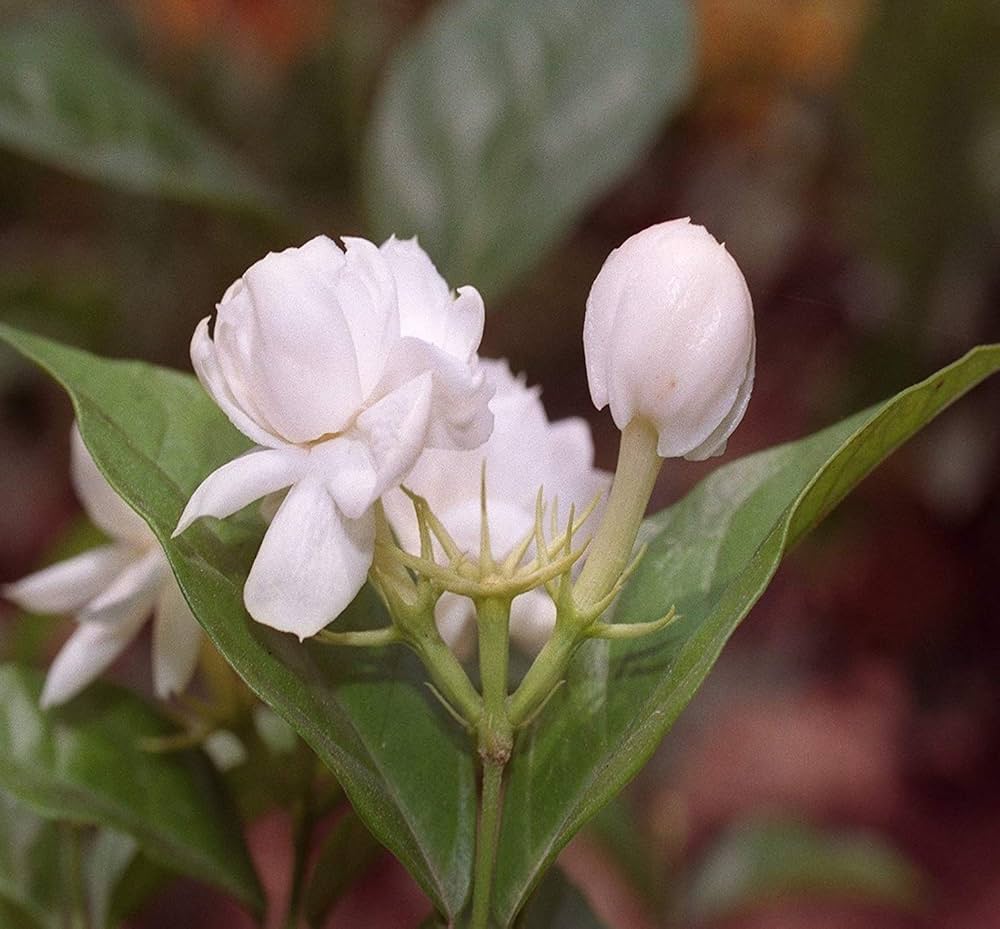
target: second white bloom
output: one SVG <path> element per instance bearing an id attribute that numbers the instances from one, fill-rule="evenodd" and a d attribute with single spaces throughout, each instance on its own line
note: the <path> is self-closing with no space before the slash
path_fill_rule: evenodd
<path id="1" fill-rule="evenodd" d="M 258 447 L 213 472 L 194 493 L 178 523 L 178 534 L 200 516 L 224 517 L 263 497 L 290 487 L 266 533 L 244 588 L 245 605 L 255 620 L 303 638 L 317 633 L 347 606 L 364 583 L 372 560 L 374 540 L 373 503 L 388 489 L 399 484 L 425 448 L 476 448 L 489 436 L 493 421 L 487 405 L 491 391 L 478 367 L 477 352 L 485 316 L 480 295 L 470 286 L 453 295 L 417 242 L 389 240 L 380 248 L 363 239 L 345 238 L 346 251 L 322 235 L 301 247 L 270 254 L 254 265 L 224 294 L 211 335 L 207 318 L 197 328 L 190 350 L 197 377 L 229 418 Z"/>
<path id="2" fill-rule="evenodd" d="M 498 560 L 504 558 L 535 524 L 537 491 L 542 488 L 549 506 L 557 506 L 563 528 L 572 506 L 578 515 L 600 494 L 606 492 L 611 476 L 593 467 L 593 445 L 588 423 L 578 416 L 550 423 L 537 390 L 512 374 L 506 361 L 486 359 L 483 363 L 497 391 L 490 405 L 496 418 L 494 432 L 482 449 L 466 452 L 427 451 L 405 483 L 425 499 L 459 546 L 471 554 L 479 551 L 481 523 L 481 467 L 485 461 L 488 518 L 491 545 Z M 550 635 L 555 622 L 555 606 L 544 590 L 534 589 L 514 598 L 511 615 L 511 635 L 527 652 L 537 651 Z M 437 603 L 436 620 L 443 638 L 459 653 L 465 653 L 476 609 L 468 598 L 445 592 Z M 386 511 L 404 549 L 419 552 L 418 528 L 412 505 L 400 490 L 385 496 Z M 576 537 L 577 545 L 586 540 L 597 518 L 591 517 Z"/>

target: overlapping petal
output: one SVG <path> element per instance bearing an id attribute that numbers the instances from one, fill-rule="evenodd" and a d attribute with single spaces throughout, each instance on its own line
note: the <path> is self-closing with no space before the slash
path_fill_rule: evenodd
<path id="1" fill-rule="evenodd" d="M 61 614 L 75 612 L 96 596 L 120 574 L 134 557 L 133 550 L 127 545 L 118 543 L 95 548 L 41 570 L 3 588 L 3 596 L 25 609 L 41 614 Z"/>
<path id="2" fill-rule="evenodd" d="M 197 326 L 191 342 L 190 353 L 195 373 L 208 393 L 237 429 L 260 446 L 271 447 L 282 447 L 286 442 L 264 427 L 250 415 L 234 394 L 222 369 L 215 344 L 209 332 L 210 318 L 206 317 Z"/>
<path id="3" fill-rule="evenodd" d="M 135 553 L 127 566 L 99 593 L 78 611 L 78 617 L 83 621 L 115 624 L 123 621 L 137 606 L 145 604 L 147 614 L 161 586 L 171 577 L 170 570 L 163 552 L 155 546 L 147 550 Z"/>
<path id="4" fill-rule="evenodd" d="M 85 511 L 94 523 L 112 538 L 128 542 L 140 546 L 147 546 L 153 542 L 154 536 L 144 521 L 114 490 L 100 471 L 86 447 L 75 423 L 71 430 L 71 476 L 75 490 Z"/>
<path id="5" fill-rule="evenodd" d="M 277 449 L 252 450 L 222 466 L 205 478 L 188 501 L 174 532 L 174 537 L 184 531 L 194 520 L 203 516 L 210 516 L 221 519 L 233 514 L 254 501 L 290 486 L 304 474 L 308 466 L 309 452 L 305 449 L 285 446 Z"/>
<path id="6" fill-rule="evenodd" d="M 483 301 L 477 290 L 470 286 L 459 287 L 457 296 L 453 296 L 446 282 L 416 239 L 400 240 L 393 235 L 380 248 L 396 281 L 399 304 L 401 337 L 414 337 L 435 346 L 462 362 L 468 362 L 475 353 L 482 338 L 485 316 Z"/>
<path id="7" fill-rule="evenodd" d="M 269 626 L 304 638 L 314 635 L 342 612 L 363 586 L 371 563 L 374 543 L 374 517 L 370 511 L 357 520 L 348 519 L 339 512 L 331 496 L 318 476 L 311 475 L 294 485 L 279 508 L 265 536 L 244 587 L 244 599 L 249 612 L 257 620 Z"/>
<path id="8" fill-rule="evenodd" d="M 127 609 L 116 615 L 115 621 L 107 621 L 105 617 L 94 616 L 92 621 L 82 621 L 58 653 L 49 670 L 40 699 L 43 708 L 58 705 L 72 698 L 103 673 L 128 646 L 140 631 L 155 602 L 157 590 L 145 587 L 141 595 L 129 601 Z"/>
<path id="9" fill-rule="evenodd" d="M 377 478 L 370 503 L 391 487 L 397 485 L 413 467 L 425 446 L 431 416 L 434 381 L 431 372 L 425 372 L 403 384 L 366 410 L 358 417 L 356 430 L 369 450 Z"/>
<path id="10" fill-rule="evenodd" d="M 155 604 L 152 637 L 152 664 L 154 691 L 159 698 L 166 699 L 184 690 L 190 682 L 195 671 L 203 636 L 202 630 L 175 581 L 163 585 Z"/>
<path id="11" fill-rule="evenodd" d="M 339 299 L 339 278 L 346 268 L 346 259 L 334 243 L 321 237 L 303 247 L 312 255 L 304 262 L 298 248 L 270 254 L 252 266 L 243 276 L 244 287 L 219 305 L 214 339 L 223 371 L 238 402 L 266 428 L 290 443 L 306 442 L 343 430 L 350 422 L 363 398 L 354 340 Z M 330 273 L 322 273 L 315 268 L 322 256 L 330 260 Z M 357 311 L 374 312 L 376 307 L 365 303 Z"/>

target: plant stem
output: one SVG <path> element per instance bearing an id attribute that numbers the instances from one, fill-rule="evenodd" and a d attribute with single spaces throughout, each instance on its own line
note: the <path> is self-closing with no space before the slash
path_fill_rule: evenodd
<path id="1" fill-rule="evenodd" d="M 490 922 L 491 895 L 500 825 L 502 782 L 504 763 L 484 760 L 483 769 L 481 804 L 473 879 L 473 898 L 470 929 L 488 929 Z"/>
<path id="2" fill-rule="evenodd" d="M 552 636 L 547 642 L 537 656 L 509 701 L 508 712 L 510 724 L 516 729 L 531 719 L 562 679 L 573 654 L 581 641 L 576 629 L 557 626 Z"/>
<path id="3" fill-rule="evenodd" d="M 509 720 L 515 729 L 530 720 L 564 678 L 570 659 L 585 637 L 586 624 L 592 621 L 592 609 L 612 591 L 628 564 L 662 461 L 656 451 L 657 433 L 645 419 L 636 418 L 623 430 L 617 466 L 610 495 L 601 521 L 593 537 L 580 575 L 572 589 L 572 608 L 559 615 L 553 635 L 539 653 L 509 701 Z"/>
<path id="4" fill-rule="evenodd" d="M 435 687 L 471 728 L 477 726 L 483 714 L 483 701 L 473 686 L 467 674 L 451 650 L 437 632 L 434 626 L 420 634 L 418 638 L 409 642 L 424 664 Z"/>
<path id="5" fill-rule="evenodd" d="M 636 418 L 623 430 L 617 466 L 609 499 L 603 516 L 590 545 L 583 568 L 573 590 L 573 601 L 579 609 L 584 610 L 598 603 L 612 588 L 628 564 L 640 526 L 662 463 L 656 451 L 657 433 L 645 419 Z"/>
<path id="6" fill-rule="evenodd" d="M 482 764 L 482 786 L 473 881 L 473 896 L 470 929 L 489 929 L 491 901 L 502 808 L 503 773 L 513 747 L 513 730 L 507 715 L 510 599 L 487 598 L 477 603 L 479 635 L 479 655 L 483 700 L 483 710 L 478 729 L 478 749 Z"/>

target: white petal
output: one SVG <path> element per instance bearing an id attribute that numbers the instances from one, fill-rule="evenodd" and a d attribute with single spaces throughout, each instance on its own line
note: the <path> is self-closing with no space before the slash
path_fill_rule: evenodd
<path id="1" fill-rule="evenodd" d="M 546 497 L 550 500 L 559 497 L 561 526 L 568 519 L 570 506 L 575 506 L 577 517 L 599 495 L 605 495 L 610 488 L 611 474 L 593 467 L 593 442 L 589 426 L 583 418 L 573 417 L 551 423 L 548 428 L 546 455 L 547 460 L 545 484 Z M 590 536 L 600 519 L 601 503 L 581 529 L 577 542 L 583 542 Z"/>
<path id="2" fill-rule="evenodd" d="M 118 544 L 99 547 L 58 563 L 3 587 L 3 596 L 27 610 L 42 614 L 59 614 L 72 612 L 80 608 L 106 587 L 134 559 L 134 550 L 126 545 Z"/>
<path id="3" fill-rule="evenodd" d="M 362 397 L 367 398 L 381 379 L 387 358 L 394 344 L 399 340 L 400 326 L 395 282 L 385 259 L 373 243 L 361 238 L 344 237 L 346 261 L 337 281 L 337 299 L 351 332 L 355 354 Z"/>
<path id="4" fill-rule="evenodd" d="M 448 592 L 444 592 L 435 606 L 435 620 L 439 633 L 444 641 L 461 661 L 471 655 L 475 642 L 474 605 L 468 598 Z"/>
<path id="5" fill-rule="evenodd" d="M 244 588 L 244 601 L 248 611 L 255 620 L 277 629 L 294 633 L 301 639 L 314 635 L 340 614 L 354 598 L 364 584 L 372 560 L 374 543 L 374 518 L 371 511 L 359 520 L 347 520 L 338 511 L 330 495 L 317 478 L 308 477 L 292 487 L 267 531 Z"/>
<path id="6" fill-rule="evenodd" d="M 50 668 L 41 694 L 40 703 L 43 708 L 59 705 L 72 698 L 108 668 L 138 634 L 149 611 L 150 604 L 136 604 L 134 609 L 114 623 L 98 622 L 82 622 L 57 655 Z"/>
<path id="7" fill-rule="evenodd" d="M 484 367 L 459 361 L 438 347 L 416 338 L 404 338 L 396 345 L 376 394 L 384 396 L 424 373 L 431 373 L 433 386 L 427 443 L 431 447 L 458 449 L 476 448 L 486 441 L 493 429 L 493 417 L 488 404 L 495 391 Z"/>
<path id="8" fill-rule="evenodd" d="M 304 473 L 309 456 L 307 450 L 286 446 L 279 449 L 252 450 L 222 466 L 205 478 L 190 498 L 179 520 L 173 536 L 179 535 L 195 520 L 203 516 L 210 516 L 221 519 L 233 514 L 254 501 L 290 486 Z"/>
<path id="9" fill-rule="evenodd" d="M 309 473 L 317 476 L 328 490 L 340 511 L 350 519 L 360 518 L 380 495 L 377 473 L 366 443 L 359 438 L 356 429 L 352 431 L 314 446 L 309 453 Z"/>
<path id="10" fill-rule="evenodd" d="M 503 559 L 517 543 L 521 542 L 534 525 L 534 494 L 531 500 L 531 506 L 521 506 L 491 494 L 487 502 L 491 546 L 494 556 Z M 481 508 L 479 494 L 439 514 L 449 532 L 462 550 L 472 555 L 477 555 L 480 547 L 481 519 Z"/>
<path id="11" fill-rule="evenodd" d="M 424 372 L 388 394 L 358 417 L 355 432 L 367 447 L 376 471 L 377 479 L 373 493 L 376 498 L 391 487 L 397 486 L 412 468 L 424 447 L 428 431 L 433 387 L 431 372 Z"/>
<path id="12" fill-rule="evenodd" d="M 756 344 L 754 332 L 745 378 L 737 393 L 735 400 L 729 412 L 716 429 L 701 446 L 687 453 L 684 457 L 689 460 L 702 460 L 724 454 L 728 438 L 742 419 L 747 409 L 754 384 L 755 374 L 755 354 Z"/>
<path id="13" fill-rule="evenodd" d="M 119 623 L 141 606 L 145 614 L 150 610 L 162 583 L 169 575 L 170 570 L 162 550 L 157 547 L 137 557 L 100 593 L 88 602 L 79 612 L 78 618 L 83 622 Z"/>
<path id="14" fill-rule="evenodd" d="M 301 248 L 270 254 L 247 270 L 243 278 L 246 287 L 238 303 L 220 305 L 214 339 L 224 373 L 241 405 L 259 411 L 261 419 L 274 432 L 292 443 L 303 443 L 344 429 L 359 409 L 363 398 L 353 338 L 341 299 L 340 278 L 346 270 L 346 259 L 333 242 L 321 236 Z"/>
<path id="15" fill-rule="evenodd" d="M 75 421 L 71 433 L 71 475 L 75 489 L 85 510 L 95 524 L 114 539 L 126 540 L 139 545 L 147 545 L 153 542 L 154 536 L 144 521 L 119 495 L 110 485 L 95 463 L 89 451 L 84 444 Z"/>
<path id="16" fill-rule="evenodd" d="M 184 690 L 194 674 L 202 640 L 202 630 L 187 604 L 175 580 L 171 578 L 163 586 L 155 606 L 155 615 L 152 636 L 152 662 L 154 690 L 158 698 L 165 699 Z"/>
<path id="17" fill-rule="evenodd" d="M 485 318 L 485 309 L 483 300 L 477 289 L 469 284 L 458 288 L 457 293 L 449 309 L 446 337 L 441 347 L 457 358 L 467 360 L 478 350 L 483 334 Z"/>
<path id="18" fill-rule="evenodd" d="M 266 447 L 278 448 L 287 444 L 258 423 L 251 414 L 240 406 L 229 387 L 218 360 L 216 347 L 209 333 L 209 318 L 205 317 L 197 326 L 191 342 L 190 355 L 195 373 L 208 393 L 237 429 L 257 444 Z"/>
<path id="19" fill-rule="evenodd" d="M 400 332 L 403 337 L 414 337 L 428 342 L 466 363 L 479 346 L 482 337 L 485 313 L 481 295 L 471 286 L 459 288 L 457 297 L 453 297 L 446 282 L 416 239 L 402 240 L 391 237 L 380 248 L 395 278 L 399 302 Z"/>
<path id="20" fill-rule="evenodd" d="M 555 625 L 556 609 L 551 599 L 539 590 L 531 590 L 515 598 L 512 603 L 510 626 L 512 640 L 530 655 L 539 651 L 551 635 Z"/>

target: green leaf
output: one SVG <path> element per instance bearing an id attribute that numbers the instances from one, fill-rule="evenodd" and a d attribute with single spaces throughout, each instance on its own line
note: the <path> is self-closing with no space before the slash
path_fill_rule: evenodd
<path id="1" fill-rule="evenodd" d="M 548 874 L 521 914 L 517 922 L 517 929 L 604 929 L 604 923 L 598 919 L 578 890 L 570 884 L 558 869 L 553 869 Z"/>
<path id="2" fill-rule="evenodd" d="M 381 848 L 368 830 L 353 811 L 348 810 L 335 825 L 323 843 L 306 892 L 305 909 L 307 920 L 310 925 L 321 925 L 331 909 L 373 863 Z"/>
<path id="3" fill-rule="evenodd" d="M 240 827 L 219 789 L 212 768 L 203 755 L 195 752 L 155 754 L 142 749 L 140 741 L 170 733 L 173 727 L 137 697 L 119 687 L 95 686 L 66 706 L 43 712 L 38 706 L 43 677 L 39 672 L 9 664 L 0 666 L 0 786 L 47 817 L 108 826 L 134 836 L 147 854 L 169 867 L 224 888 L 257 910 L 261 905 L 260 891 L 242 840 Z"/>
<path id="4" fill-rule="evenodd" d="M 886 402 L 808 438 L 753 455 L 719 468 L 682 501 L 647 521 L 644 534 L 650 549 L 619 600 L 614 619 L 631 622 L 653 620 L 674 604 L 683 618 L 651 639 L 617 643 L 593 642 L 581 649 L 570 668 L 568 686 L 561 688 L 535 726 L 520 739 L 511 762 L 499 854 L 495 914 L 500 925 L 509 924 L 546 868 L 572 835 L 636 774 L 704 680 L 730 635 L 770 582 L 784 554 L 882 460 L 953 401 L 1000 368 L 1000 345 L 978 347 L 955 363 Z"/>
<path id="5" fill-rule="evenodd" d="M 4 792 L 0 790 L 0 899 L 19 908 L 37 924 L 48 929 L 61 929 L 64 900 L 64 857 L 62 853 L 63 831 L 58 824 L 39 816 Z"/>
<path id="6" fill-rule="evenodd" d="M 426 27 L 404 45 L 391 66 L 375 110 L 366 156 L 367 202 L 373 224 L 380 235 L 418 236 L 453 285 L 473 281 L 484 293 L 495 294 L 527 270 L 570 228 L 588 203 L 606 191 L 651 144 L 666 121 L 684 99 L 692 83 L 694 53 L 693 16 L 685 0 L 639 0 L 621 5 L 599 0 L 461 0 L 443 5 L 429 16 Z"/>
<path id="7" fill-rule="evenodd" d="M 452 917 L 461 909 L 469 890 L 475 820 L 476 784 L 474 762 L 463 734 L 428 695 L 421 664 L 400 647 L 377 650 L 341 649 L 298 640 L 251 621 L 242 604 L 242 589 L 263 528 L 257 517 L 197 524 L 176 540 L 169 539 L 187 499 L 204 475 L 248 448 L 248 441 L 233 428 L 192 377 L 141 363 L 108 361 L 0 325 L 0 336 L 53 374 L 70 392 L 87 446 L 114 487 L 145 518 L 161 540 L 188 601 L 214 643 L 253 690 L 293 726 L 333 772 L 368 828 L 410 871 L 442 912 Z M 375 595 L 365 589 L 337 626 L 387 622 Z"/>
<path id="8" fill-rule="evenodd" d="M 0 145 L 64 171 L 125 191 L 239 210 L 268 211 L 273 200 L 253 174 L 191 123 L 167 98 L 127 69 L 82 20 L 75 17 L 48 17 L 4 30 L 0 37 Z"/>
<path id="9" fill-rule="evenodd" d="M 116 929 L 126 917 L 135 912 L 162 883 L 166 872 L 138 853 L 138 844 L 131 836 L 109 829 L 87 830 L 40 816 L 5 792 L 0 791 L 0 899 L 14 906 L 31 918 L 31 924 L 46 929 L 65 929 L 67 911 L 75 905 L 72 889 L 77 881 L 89 914 L 89 924 L 97 929 Z M 4 912 L 0 909 L 0 926 L 8 927 Z M 73 861 L 73 854 L 79 855 L 78 863 Z"/>
<path id="10" fill-rule="evenodd" d="M 82 870 L 92 926 L 114 929 L 139 910 L 162 886 L 168 878 L 168 870 L 140 853 L 138 842 L 131 836 L 110 829 L 102 829 L 92 839 L 83 857 Z"/>
<path id="11" fill-rule="evenodd" d="M 705 922 L 728 918 L 757 905 L 791 897 L 827 897 L 909 908 L 918 901 L 920 880 L 914 866 L 883 840 L 865 833 L 820 830 L 803 823 L 785 820 L 765 820 L 739 824 L 720 836 L 696 868 L 688 893 L 688 909 L 691 920 Z"/>

